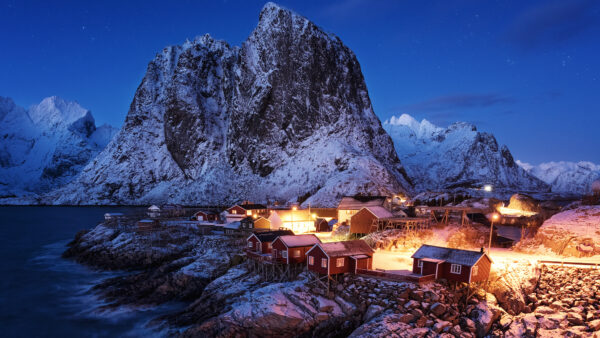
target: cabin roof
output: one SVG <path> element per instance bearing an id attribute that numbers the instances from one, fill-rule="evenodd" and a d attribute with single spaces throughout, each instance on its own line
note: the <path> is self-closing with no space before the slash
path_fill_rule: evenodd
<path id="1" fill-rule="evenodd" d="M 361 240 L 353 240 L 351 241 L 345 241 L 324 243 L 318 244 L 321 248 L 327 255 L 331 257 L 344 256 L 351 256 L 364 254 L 368 255 L 372 255 L 374 251 L 365 241 Z"/>
<path id="2" fill-rule="evenodd" d="M 378 218 L 389 218 L 394 216 L 392 213 L 385 208 L 381 206 L 369 206 L 371 207 L 366 207 L 362 209 L 366 209 L 369 211 Z"/>
<path id="3" fill-rule="evenodd" d="M 476 251 L 459 249 L 427 245 L 423 245 L 410 257 L 420 259 L 427 259 L 431 261 L 435 260 L 437 262 L 445 262 L 469 266 L 473 266 L 482 256 L 487 254 L 480 251 Z"/>
<path id="4" fill-rule="evenodd" d="M 270 231 L 258 233 L 253 234 L 258 238 L 258 240 L 264 243 L 265 242 L 271 242 L 280 236 L 285 236 L 289 235 L 293 236 L 295 234 L 290 230 L 277 230 L 273 231 Z"/>
<path id="5" fill-rule="evenodd" d="M 382 206 L 385 204 L 386 198 L 385 196 L 344 196 L 338 205 L 338 209 L 349 210 L 358 210 L 364 207 L 377 206 Z"/>
<path id="6" fill-rule="evenodd" d="M 241 225 L 242 224 L 238 221 L 234 221 L 236 222 L 227 223 L 224 227 L 224 228 L 231 229 L 239 229 Z"/>
<path id="7" fill-rule="evenodd" d="M 313 246 L 313 245 L 321 242 L 318 237 L 312 234 L 305 234 L 301 235 L 286 235 L 278 237 L 288 248 L 296 247 Z"/>

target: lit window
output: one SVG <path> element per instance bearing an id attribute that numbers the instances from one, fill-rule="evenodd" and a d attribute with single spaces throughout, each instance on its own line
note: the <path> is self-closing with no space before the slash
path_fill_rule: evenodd
<path id="1" fill-rule="evenodd" d="M 472 274 L 473 276 L 477 276 L 478 272 L 478 266 L 474 266 L 472 269 Z"/>
<path id="2" fill-rule="evenodd" d="M 253 246 L 252 242 L 249 242 L 248 245 L 249 248 L 252 248 Z"/>
<path id="3" fill-rule="evenodd" d="M 231 209 L 231 214 L 237 214 L 237 210 L 233 209 L 232 211 Z"/>
<path id="4" fill-rule="evenodd" d="M 326 268 L 327 266 L 327 260 L 326 258 L 322 258 L 321 262 L 321 266 L 322 268 Z"/>
<path id="5" fill-rule="evenodd" d="M 250 210 L 246 211 L 246 215 L 249 216 L 253 215 L 252 214 L 252 212 L 253 211 Z"/>
<path id="6" fill-rule="evenodd" d="M 270 241 L 268 244 L 268 248 L 271 249 L 272 248 L 272 244 Z"/>
<path id="7" fill-rule="evenodd" d="M 296 258 L 300 257 L 300 250 L 294 250 L 294 257 Z"/>
<path id="8" fill-rule="evenodd" d="M 314 258 L 313 256 L 309 256 L 308 259 L 309 265 L 314 265 Z"/>
<path id="9" fill-rule="evenodd" d="M 417 263 L 418 268 L 422 268 L 423 266 L 423 261 L 422 260 L 418 260 L 418 265 Z"/>
<path id="10" fill-rule="evenodd" d="M 282 251 L 282 252 L 281 255 L 282 253 L 282 258 L 287 258 L 287 251 Z"/>
<path id="11" fill-rule="evenodd" d="M 450 272 L 454 274 L 461 274 L 461 270 L 462 266 L 458 264 L 451 264 L 451 267 Z"/>
<path id="12" fill-rule="evenodd" d="M 343 267 L 344 265 L 344 258 L 337 258 L 336 261 L 336 267 Z"/>

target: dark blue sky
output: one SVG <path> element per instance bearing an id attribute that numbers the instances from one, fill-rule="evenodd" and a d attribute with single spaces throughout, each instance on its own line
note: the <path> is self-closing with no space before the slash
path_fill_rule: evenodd
<path id="1" fill-rule="evenodd" d="M 600 163 L 600 102 L 600 2 L 591 0 L 557 1 L 388 1 L 343 0 L 330 2 L 312 1 L 283 1 L 279 3 L 307 17 L 326 30 L 338 35 L 356 54 L 361 64 L 375 111 L 383 121 L 395 114 L 408 113 L 444 126 L 456 121 L 472 121 L 482 130 L 492 132 L 500 142 L 509 146 L 515 158 L 534 163 L 553 160 L 588 160 Z M 143 77 L 147 63 L 166 45 L 179 44 L 205 32 L 239 46 L 255 26 L 264 1 L 22 1 L 0 0 L 0 95 L 12 97 L 19 105 L 28 106 L 47 96 L 56 95 L 72 100 L 91 110 L 99 123 L 122 124 L 135 90 Z"/>

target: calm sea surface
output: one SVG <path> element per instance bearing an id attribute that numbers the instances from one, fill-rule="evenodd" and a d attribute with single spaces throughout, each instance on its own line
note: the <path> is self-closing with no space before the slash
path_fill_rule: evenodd
<path id="1" fill-rule="evenodd" d="M 122 207 L 0 207 L 0 337 L 92 337 L 157 336 L 157 332 L 145 327 L 149 320 L 169 309 L 169 306 L 145 311 L 122 309 L 110 312 L 103 312 L 98 309 L 103 303 L 88 291 L 92 286 L 103 279 L 118 275 L 118 273 L 96 271 L 60 257 L 66 246 L 78 231 L 91 228 L 101 221 L 105 212 L 127 212 L 133 209 Z"/>

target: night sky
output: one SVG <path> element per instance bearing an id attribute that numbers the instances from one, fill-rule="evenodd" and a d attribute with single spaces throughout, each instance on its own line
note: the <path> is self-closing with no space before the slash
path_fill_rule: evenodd
<path id="1" fill-rule="evenodd" d="M 556 160 L 600 162 L 600 1 L 379 1 L 348 0 L 331 2 L 311 1 L 282 1 L 278 3 L 307 17 L 326 30 L 339 36 L 356 54 L 361 64 L 375 111 L 382 121 L 393 115 L 404 113 L 444 126 L 456 121 L 471 121 L 481 130 L 492 132 L 502 144 L 507 144 L 516 159 L 534 163 Z M 206 33 L 239 46 L 255 27 L 263 1 L 77 1 L 12 1 L 0 0 L 0 95 L 11 97 L 20 105 L 29 106 L 48 96 L 57 95 L 69 100 L 75 100 L 92 111 L 98 123 L 122 124 L 135 91 L 143 76 L 148 62 L 163 48 Z"/>

